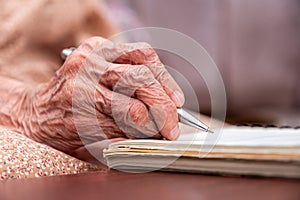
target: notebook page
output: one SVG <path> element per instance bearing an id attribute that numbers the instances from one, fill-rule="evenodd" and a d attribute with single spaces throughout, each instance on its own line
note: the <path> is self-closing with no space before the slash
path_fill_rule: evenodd
<path id="1" fill-rule="evenodd" d="M 289 128 L 285 129 L 273 128 L 251 127 L 247 127 L 229 126 L 231 127 L 224 128 L 218 131 L 217 129 L 214 134 L 214 135 L 209 133 L 201 132 L 187 133 L 181 134 L 177 141 L 196 141 L 193 143 L 196 143 L 213 142 L 218 145 L 239 146 L 267 146 L 274 147 L 287 146 L 291 147 L 291 146 L 300 148 L 300 129 L 291 129 Z"/>

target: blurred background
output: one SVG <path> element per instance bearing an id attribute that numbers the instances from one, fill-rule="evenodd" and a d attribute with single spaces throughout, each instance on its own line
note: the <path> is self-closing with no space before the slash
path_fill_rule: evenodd
<path id="1" fill-rule="evenodd" d="M 125 30 L 138 27 L 151 26 L 169 28 L 179 31 L 191 37 L 201 44 L 208 52 L 216 63 L 223 77 L 227 96 L 227 121 L 235 123 L 256 123 L 295 126 L 300 125 L 300 0 L 190 0 L 186 1 L 178 0 L 109 0 L 107 2 L 111 17 Z M 196 74 L 185 60 L 164 52 L 158 52 L 163 62 L 181 72 L 190 82 L 198 96 L 201 112 L 210 115 L 210 98 L 205 84 L 200 76 Z M 186 107 L 194 109 L 199 105 L 188 101 Z"/>

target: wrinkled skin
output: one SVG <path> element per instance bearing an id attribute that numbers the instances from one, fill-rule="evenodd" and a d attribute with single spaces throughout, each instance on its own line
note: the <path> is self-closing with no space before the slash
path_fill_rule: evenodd
<path id="1" fill-rule="evenodd" d="M 176 108 L 183 105 L 184 99 L 182 91 L 164 67 L 154 50 L 146 43 L 124 44 L 115 44 L 100 37 L 93 37 L 82 43 L 67 59 L 61 68 L 57 71 L 55 76 L 47 84 L 42 84 L 35 88 L 22 88 L 17 85 L 13 87 L 16 94 L 10 101 L 15 102 L 14 106 L 7 110 L 6 123 L 34 140 L 44 143 L 81 159 L 90 161 L 92 157 L 87 152 L 85 147 L 92 147 L 88 149 L 96 153 L 101 158 L 100 149 L 112 142 L 127 138 L 164 138 L 172 140 L 178 136 L 179 132 Z M 78 134 L 78 128 L 85 131 Z M 3 115 L 1 122 L 5 121 Z M 93 120 L 95 115 L 97 120 Z"/>

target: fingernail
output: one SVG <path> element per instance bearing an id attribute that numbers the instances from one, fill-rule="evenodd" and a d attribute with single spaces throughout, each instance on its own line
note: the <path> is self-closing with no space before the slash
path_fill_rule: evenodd
<path id="1" fill-rule="evenodd" d="M 177 107 L 179 107 L 183 106 L 184 102 L 184 97 L 182 93 L 178 91 L 177 91 L 173 92 L 173 93 L 171 97 L 172 101 L 176 104 Z"/>
<path id="2" fill-rule="evenodd" d="M 170 131 L 169 138 L 170 140 L 174 140 L 178 138 L 179 134 L 179 126 L 177 125 L 174 129 Z"/>

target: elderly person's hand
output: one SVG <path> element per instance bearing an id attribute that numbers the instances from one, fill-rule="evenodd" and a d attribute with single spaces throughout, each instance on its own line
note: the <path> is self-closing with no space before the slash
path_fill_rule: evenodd
<path id="1" fill-rule="evenodd" d="M 56 73 L 49 83 L 41 85 L 24 101 L 25 111 L 21 113 L 23 130 L 26 135 L 40 142 L 45 143 L 67 153 L 86 160 L 84 145 L 99 146 L 121 138 L 165 138 L 171 140 L 175 139 L 179 134 L 177 108 L 184 104 L 184 97 L 181 90 L 162 64 L 154 50 L 146 43 L 116 44 L 99 37 L 93 37 L 81 44 L 67 59 L 64 64 Z"/>

